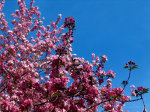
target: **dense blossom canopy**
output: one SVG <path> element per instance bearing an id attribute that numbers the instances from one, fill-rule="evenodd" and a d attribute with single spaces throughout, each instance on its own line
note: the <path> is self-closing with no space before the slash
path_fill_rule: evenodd
<path id="1" fill-rule="evenodd" d="M 9 27 L 4 14 L 2 10 L 5 1 L 2 0 L 0 7 L 0 27 L 1 31 L 0 40 L 0 111 L 3 112 L 71 112 L 83 112 L 87 111 L 89 112 L 98 111 L 98 106 L 102 106 L 103 111 L 112 112 L 123 112 L 122 106 L 126 103 L 125 102 L 131 101 L 130 97 L 124 95 L 124 89 L 128 81 L 124 81 L 124 88 L 112 88 L 112 79 L 115 78 L 115 74 L 112 70 L 104 71 L 104 64 L 107 60 L 107 57 L 104 55 L 100 57 L 95 57 L 95 54 L 92 54 L 92 62 L 85 61 L 84 58 L 77 57 L 76 54 L 72 54 L 72 47 L 71 43 L 74 41 L 73 32 L 75 29 L 75 21 L 73 17 L 66 18 L 62 26 L 59 26 L 60 19 L 63 19 L 60 13 L 56 21 L 51 23 L 50 25 L 44 26 L 41 18 L 40 13 L 37 6 L 33 6 L 34 0 L 31 0 L 30 7 L 26 6 L 25 1 L 23 0 L 18 0 L 19 9 L 10 15 L 14 18 L 11 22 L 14 28 Z M 140 86 L 136 90 L 134 86 L 132 86 L 132 96 L 141 96 L 149 90 Z M 130 62 L 124 67 L 129 69 L 130 71 L 137 66 L 134 64 L 136 63 Z M 145 107 L 144 110 L 146 112 Z"/>

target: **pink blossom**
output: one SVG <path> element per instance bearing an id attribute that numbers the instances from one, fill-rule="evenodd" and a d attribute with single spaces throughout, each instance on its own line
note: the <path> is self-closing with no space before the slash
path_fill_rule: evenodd
<path id="1" fill-rule="evenodd" d="M 132 92 L 132 96 L 136 96 L 136 93 L 134 92 Z"/>
<path id="2" fill-rule="evenodd" d="M 95 54 L 94 53 L 90 54 L 92 55 L 92 59 L 96 58 L 95 57 Z"/>
<path id="3" fill-rule="evenodd" d="M 104 56 L 101 56 L 102 60 L 103 64 L 104 63 L 108 60 L 106 55 L 102 55 Z"/>
<path id="4" fill-rule="evenodd" d="M 131 85 L 130 87 L 134 89 L 135 87 L 135 85 Z"/>
<path id="5" fill-rule="evenodd" d="M 107 72 L 107 76 L 113 78 L 115 77 L 115 73 L 111 70 L 110 70 Z"/>
<path id="6" fill-rule="evenodd" d="M 60 14 L 58 15 L 61 20 L 62 18 L 62 14 Z"/>
<path id="7" fill-rule="evenodd" d="M 111 69 L 107 73 L 105 72 L 104 63 L 108 60 L 106 55 L 101 56 L 101 60 L 99 57 L 94 58 L 96 54 L 92 53 L 92 61 L 87 61 L 83 58 L 78 57 L 76 54 L 72 54 L 72 44 L 74 40 L 75 21 L 73 17 L 67 17 L 62 25 L 59 24 L 62 17 L 59 13 L 57 20 L 52 22 L 46 26 L 41 19 L 40 14 L 41 14 L 37 6 L 33 6 L 34 0 L 30 0 L 29 7 L 25 2 L 25 0 L 18 0 L 18 10 L 14 10 L 16 12 L 10 15 L 14 18 L 11 22 L 13 25 L 9 26 L 8 22 L 5 18 L 5 16 L 2 10 L 4 6 L 4 0 L 2 0 L 0 6 L 0 17 L 1 29 L 2 33 L 0 36 L 0 111 L 15 112 L 31 111 L 40 112 L 56 111 L 57 112 L 85 112 L 83 111 L 91 112 L 98 111 L 98 105 L 108 112 L 124 112 L 122 107 L 127 101 L 131 101 L 130 97 L 124 95 L 125 89 L 120 87 L 112 88 L 112 80 L 115 76 L 115 74 Z M 143 87 L 138 87 L 136 90 L 134 85 L 132 85 L 132 96 L 140 96 L 148 92 L 148 89 Z M 128 64 L 133 66 L 135 63 L 130 61 Z M 142 112 L 146 112 L 145 108 Z"/>

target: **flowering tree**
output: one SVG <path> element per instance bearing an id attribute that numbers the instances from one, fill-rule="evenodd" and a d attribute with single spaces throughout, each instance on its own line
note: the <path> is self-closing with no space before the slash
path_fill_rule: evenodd
<path id="1" fill-rule="evenodd" d="M 137 86 L 137 90 L 133 84 L 132 87 L 132 96 L 136 96 L 138 98 L 133 100 L 128 96 L 124 96 L 124 90 L 126 87 L 130 78 L 131 72 L 134 69 L 138 66 L 133 62 L 128 62 L 125 66 L 129 71 L 129 76 L 127 80 L 122 82 L 124 88 L 112 88 L 112 81 L 111 79 L 115 78 L 115 73 L 111 70 L 104 72 L 104 64 L 107 60 L 107 57 L 104 55 L 100 57 L 95 57 L 95 54 L 92 54 L 92 63 L 84 60 L 84 58 L 77 57 L 76 55 L 71 53 L 72 49 L 71 43 L 74 41 L 73 36 L 73 32 L 75 29 L 75 21 L 73 17 L 66 18 L 62 26 L 58 25 L 61 18 L 62 18 L 60 13 L 56 22 L 51 22 L 51 25 L 44 26 L 41 18 L 40 13 L 37 6 L 33 6 L 34 0 L 31 0 L 29 8 L 27 8 L 24 0 L 18 0 L 19 9 L 10 15 L 15 18 L 11 21 L 13 28 L 9 27 L 2 9 L 4 6 L 4 0 L 2 0 L 0 6 L 0 28 L 1 32 L 0 39 L 0 112 L 68 112 L 89 112 L 98 111 L 98 106 L 102 107 L 104 112 L 123 112 L 122 106 L 127 102 L 130 102 L 139 100 L 143 101 L 144 108 L 143 112 L 146 112 L 145 105 L 143 99 L 143 94 L 148 92 L 148 88 L 138 87 Z M 71 85 L 67 84 L 71 81 Z"/>

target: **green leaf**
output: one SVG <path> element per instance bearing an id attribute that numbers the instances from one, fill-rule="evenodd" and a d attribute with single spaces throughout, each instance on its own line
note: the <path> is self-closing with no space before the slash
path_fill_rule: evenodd
<path id="1" fill-rule="evenodd" d="M 17 84 L 14 84 L 14 88 L 16 89 L 17 88 Z"/>
<path id="2" fill-rule="evenodd" d="M 128 65 L 125 65 L 124 68 L 128 68 Z"/>
<path id="3" fill-rule="evenodd" d="M 105 94 L 105 91 L 101 91 L 101 94 Z"/>
<path id="4" fill-rule="evenodd" d="M 59 91 L 50 96 L 53 97 L 51 98 L 58 96 L 62 95 L 61 94 Z"/>
<path id="5" fill-rule="evenodd" d="M 65 74 L 60 74 L 60 78 L 61 77 Z"/>
<path id="6" fill-rule="evenodd" d="M 149 89 L 145 89 L 144 88 L 143 93 L 148 93 Z"/>
<path id="7" fill-rule="evenodd" d="M 138 67 L 138 65 L 135 65 L 131 68 L 133 69 L 137 69 Z"/>

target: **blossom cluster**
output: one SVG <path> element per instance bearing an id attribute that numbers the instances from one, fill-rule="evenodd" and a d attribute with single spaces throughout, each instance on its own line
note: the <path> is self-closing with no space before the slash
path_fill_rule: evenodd
<path id="1" fill-rule="evenodd" d="M 14 28 L 9 27 L 7 22 L 5 18 L 5 15 L 2 11 L 5 2 L 6 1 L 2 0 L 0 7 L 0 29 L 1 27 L 0 42 L 0 112 L 30 112 L 28 111 L 37 112 L 83 112 L 87 111 L 90 112 L 97 111 L 100 105 L 105 111 L 112 112 L 123 112 L 122 106 L 126 103 L 124 102 L 131 100 L 129 96 L 124 95 L 124 89 L 119 87 L 120 88 L 112 88 L 112 79 L 115 78 L 115 73 L 111 70 L 104 72 L 104 65 L 107 60 L 107 56 L 95 57 L 95 54 L 92 54 L 92 62 L 86 61 L 82 58 L 78 57 L 74 54 L 72 54 L 72 47 L 71 43 L 74 41 L 73 33 L 75 26 L 75 21 L 73 17 L 66 18 L 62 26 L 57 25 L 63 17 L 59 13 L 57 20 L 49 25 L 44 26 L 41 18 L 41 14 L 38 10 L 38 6 L 33 6 L 34 0 L 31 0 L 30 7 L 26 7 L 25 0 L 18 0 L 19 9 L 10 15 L 14 18 L 11 22 Z M 135 91 L 136 94 L 141 94 L 145 89 L 138 88 L 138 91 Z"/>

